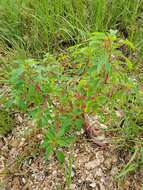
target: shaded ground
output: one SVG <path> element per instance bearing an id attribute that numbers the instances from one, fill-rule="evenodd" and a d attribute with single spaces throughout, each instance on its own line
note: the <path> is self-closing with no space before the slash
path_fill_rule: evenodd
<path id="1" fill-rule="evenodd" d="M 3 190 L 66 190 L 69 182 L 70 184 L 70 179 L 69 175 L 71 175 L 71 179 L 70 190 L 115 190 L 119 189 L 128 190 L 141 190 L 142 177 L 141 173 L 137 173 L 127 178 L 123 181 L 115 181 L 115 176 L 124 164 L 124 160 L 120 159 L 117 153 L 111 145 L 103 147 L 97 146 L 93 141 L 89 141 L 82 132 L 78 134 L 78 139 L 76 143 L 68 150 L 64 150 L 66 151 L 67 159 L 65 164 L 66 165 L 62 167 L 53 156 L 48 163 L 44 159 L 44 151 L 40 145 L 42 141 L 42 137 L 40 133 L 40 130 L 35 128 L 33 124 L 28 122 L 25 117 L 15 113 L 16 121 L 16 126 L 11 134 L 6 137 L 0 139 L 0 189 Z M 65 173 L 69 173 L 66 179 Z M 70 160 L 71 162 L 71 171 L 70 168 Z"/>

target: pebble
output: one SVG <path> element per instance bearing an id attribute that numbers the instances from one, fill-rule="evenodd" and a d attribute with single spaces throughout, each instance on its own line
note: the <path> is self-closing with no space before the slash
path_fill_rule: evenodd
<path id="1" fill-rule="evenodd" d="M 82 182 L 81 178 L 80 180 L 79 178 L 78 183 L 81 184 Z"/>
<path id="2" fill-rule="evenodd" d="M 75 172 L 76 171 L 72 170 L 71 175 L 71 177 L 74 177 L 75 176 Z"/>
<path id="3" fill-rule="evenodd" d="M 89 186 L 93 188 L 96 187 L 96 183 L 91 183 Z"/>
<path id="4" fill-rule="evenodd" d="M 100 161 L 98 160 L 94 160 L 92 161 L 91 161 L 85 164 L 85 168 L 89 170 L 92 169 L 93 169 L 98 166 L 100 165 Z"/>
<path id="5" fill-rule="evenodd" d="M 22 179 L 23 184 L 27 183 L 26 182 L 25 178 L 22 178 Z"/>
<path id="6" fill-rule="evenodd" d="M 56 176 L 57 175 L 57 171 L 55 169 L 52 173 L 53 176 Z"/>

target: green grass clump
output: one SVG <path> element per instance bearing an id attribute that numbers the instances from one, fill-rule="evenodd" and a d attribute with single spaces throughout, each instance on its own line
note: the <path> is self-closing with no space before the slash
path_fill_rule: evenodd
<path id="1" fill-rule="evenodd" d="M 0 0 L 0 39 L 4 45 L 6 44 L 8 48 L 20 48 L 24 49 L 29 52 L 33 55 L 40 56 L 49 50 L 58 49 L 63 46 L 67 46 L 76 42 L 80 39 L 84 39 L 87 33 L 87 32 L 100 31 L 106 31 L 110 29 L 118 29 L 123 36 L 128 36 L 130 40 L 135 42 L 138 47 L 142 48 L 143 26 L 142 18 L 143 18 L 142 10 L 143 6 L 143 0 L 116 0 L 112 1 L 108 0 L 86 0 L 88 1 L 82 0 L 75 1 L 69 0 L 68 1 L 62 0 L 23 0 L 25 1 L 17 0 Z"/>

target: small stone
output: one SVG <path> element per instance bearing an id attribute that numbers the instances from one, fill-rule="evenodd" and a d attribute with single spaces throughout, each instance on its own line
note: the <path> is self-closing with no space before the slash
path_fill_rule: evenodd
<path id="1" fill-rule="evenodd" d="M 107 125 L 100 123 L 100 127 L 103 129 L 107 129 L 109 127 Z"/>
<path id="2" fill-rule="evenodd" d="M 93 169 L 98 166 L 100 165 L 100 161 L 98 160 L 95 160 L 91 161 L 85 164 L 85 166 L 88 170 Z"/>
<path id="3" fill-rule="evenodd" d="M 80 134 L 84 134 L 84 130 L 82 128 L 80 132 L 82 133 Z"/>
<path id="4" fill-rule="evenodd" d="M 71 175 L 71 177 L 74 177 L 75 176 L 75 172 L 76 171 L 72 170 Z"/>
<path id="5" fill-rule="evenodd" d="M 91 183 L 89 186 L 93 188 L 96 187 L 96 183 Z"/>
<path id="6" fill-rule="evenodd" d="M 76 134 L 78 136 L 82 135 L 81 134 L 81 132 L 77 131 Z"/>
<path id="7" fill-rule="evenodd" d="M 42 134 L 38 134 L 37 137 L 39 139 L 43 138 L 42 137 Z"/>
<path id="8" fill-rule="evenodd" d="M 25 178 L 22 178 L 22 179 L 23 184 L 27 183 L 26 182 Z"/>
<path id="9" fill-rule="evenodd" d="M 57 171 L 55 169 L 52 173 L 53 176 L 56 176 L 57 175 Z"/>
<path id="10" fill-rule="evenodd" d="M 82 182 L 82 180 L 79 179 L 78 182 L 80 185 Z"/>

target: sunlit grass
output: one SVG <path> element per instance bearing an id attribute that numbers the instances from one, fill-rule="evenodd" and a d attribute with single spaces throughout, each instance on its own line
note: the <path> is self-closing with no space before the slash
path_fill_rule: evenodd
<path id="1" fill-rule="evenodd" d="M 69 1 L 61 0 L 23 0 L 25 1 L 17 0 L 0 0 L 0 39 L 2 43 L 7 44 L 7 48 L 15 48 L 19 47 L 37 56 L 41 56 L 44 53 L 50 50 L 54 47 L 58 48 L 60 45 L 60 43 L 66 42 L 66 45 L 71 42 L 74 43 L 80 39 L 84 39 L 87 33 L 87 32 L 98 31 L 106 31 L 110 29 L 118 29 L 122 35 L 126 33 L 131 41 L 135 41 L 136 45 L 141 48 L 142 44 L 142 39 L 143 34 L 142 25 L 142 15 L 141 10 L 143 6 L 143 0 L 116 0 L 112 1 L 108 0 L 93 0 L 89 1 L 81 0 L 76 1 L 68 0 Z"/>

